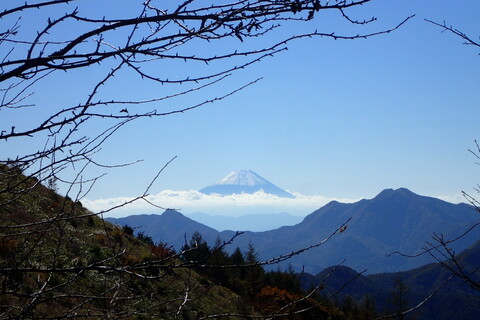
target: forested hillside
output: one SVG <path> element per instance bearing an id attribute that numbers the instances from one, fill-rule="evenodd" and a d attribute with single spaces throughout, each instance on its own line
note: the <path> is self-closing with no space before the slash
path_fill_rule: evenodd
<path id="1" fill-rule="evenodd" d="M 155 242 L 146 234 L 140 233 L 135 236 L 132 228 L 128 226 L 120 227 L 110 224 L 84 208 L 81 203 L 60 196 L 53 190 L 42 185 L 34 178 L 27 178 L 16 168 L 0 166 L 0 280 L 2 284 L 0 295 L 0 319 L 124 318 L 131 319 L 193 319 L 219 318 L 232 319 L 253 316 L 262 318 L 295 319 L 343 319 L 349 316 L 313 291 L 308 293 L 302 290 L 293 272 L 265 271 L 258 259 L 258 253 L 252 245 L 247 251 L 236 250 L 230 255 L 225 250 L 226 243 L 218 241 L 211 246 L 197 233 L 178 251 L 165 243 Z"/>

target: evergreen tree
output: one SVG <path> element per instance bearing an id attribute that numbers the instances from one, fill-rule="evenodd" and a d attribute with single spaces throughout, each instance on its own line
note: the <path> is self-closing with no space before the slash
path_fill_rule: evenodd
<path id="1" fill-rule="evenodd" d="M 210 265 L 215 266 L 222 266 L 227 264 L 228 260 L 228 255 L 225 251 L 224 248 L 224 244 L 222 240 L 221 240 L 219 236 L 216 237 L 214 245 L 211 249 L 211 253 L 210 257 L 208 261 Z"/>
<path id="2" fill-rule="evenodd" d="M 286 271 L 282 271 L 279 269 L 276 271 L 271 271 L 265 274 L 265 284 L 270 286 L 275 287 L 286 290 L 292 293 L 301 293 L 302 291 L 298 278 L 294 271 L 291 267 Z"/>
<path id="3" fill-rule="evenodd" d="M 233 290 L 242 295 L 244 295 L 247 290 L 248 292 L 247 285 L 244 280 L 245 276 L 245 260 L 241 250 L 238 246 L 229 258 L 230 264 L 233 267 L 229 269 L 229 287 Z"/>
<path id="4" fill-rule="evenodd" d="M 264 276 L 265 272 L 263 268 L 259 263 L 258 255 L 259 255 L 254 246 L 250 241 L 247 248 L 245 255 L 245 262 L 248 266 L 245 271 L 245 279 L 249 286 L 248 294 L 252 297 L 259 292 L 264 285 L 264 280 L 265 282 Z"/>
<path id="5" fill-rule="evenodd" d="M 375 303 L 374 299 L 373 299 L 372 295 L 368 294 L 363 297 L 361 306 L 360 311 L 360 319 L 363 320 L 368 320 L 376 318 Z"/>
<path id="6" fill-rule="evenodd" d="M 407 318 L 404 313 L 408 308 L 407 294 L 409 290 L 408 286 L 405 283 L 398 273 L 394 279 L 394 286 L 393 290 L 390 294 L 390 301 L 394 308 L 394 313 L 397 315 L 396 319 L 403 320 Z"/>
<path id="7" fill-rule="evenodd" d="M 137 235 L 136 237 L 141 241 L 147 244 L 148 245 L 152 246 L 154 245 L 154 241 L 153 241 L 152 237 L 145 234 L 144 231 L 140 231 Z"/>
<path id="8" fill-rule="evenodd" d="M 341 307 L 341 309 L 344 313 L 347 319 L 359 319 L 359 309 L 356 303 L 352 297 L 350 296 L 346 296 L 343 301 Z"/>
<path id="9" fill-rule="evenodd" d="M 124 225 L 122 228 L 123 232 L 127 234 L 128 235 L 133 236 L 134 230 L 133 228 L 127 225 Z"/>
<path id="10" fill-rule="evenodd" d="M 216 267 L 224 266 L 228 264 L 228 255 L 223 248 L 224 244 L 218 235 L 213 246 L 211 250 L 211 254 L 208 260 L 208 264 L 214 267 L 209 270 L 209 273 L 212 278 L 216 280 L 219 284 L 223 285 L 227 285 L 228 281 L 228 276 L 226 268 L 215 268 Z"/>
<path id="11" fill-rule="evenodd" d="M 244 256 L 242 252 L 238 246 L 235 250 L 230 257 L 230 261 L 232 265 L 240 266 L 245 264 L 245 261 Z"/>
<path id="12" fill-rule="evenodd" d="M 208 258 L 210 257 L 211 251 L 210 247 L 209 247 L 207 242 L 203 238 L 202 236 L 197 230 L 192 236 L 188 244 L 186 243 L 182 246 L 181 250 L 186 252 L 182 255 L 184 260 L 194 262 L 199 264 L 201 263 L 205 263 Z"/>

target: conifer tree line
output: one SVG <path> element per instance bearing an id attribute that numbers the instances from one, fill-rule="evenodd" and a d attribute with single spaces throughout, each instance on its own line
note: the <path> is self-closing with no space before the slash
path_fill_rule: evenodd
<path id="1" fill-rule="evenodd" d="M 247 246 L 246 250 L 242 251 L 238 246 L 229 254 L 226 250 L 225 242 L 218 237 L 211 247 L 197 230 L 191 237 L 180 249 L 180 256 L 182 261 L 191 265 L 198 272 L 206 277 L 204 281 L 221 285 L 231 290 L 242 298 L 242 303 L 250 308 L 246 313 L 257 313 L 265 315 L 275 314 L 289 304 L 288 314 L 278 314 L 272 318 L 279 319 L 351 319 L 361 320 L 384 319 L 415 319 L 415 311 L 411 315 L 409 311 L 413 305 L 410 299 L 410 289 L 404 282 L 400 275 L 396 275 L 390 287 L 389 294 L 385 296 L 386 306 L 378 307 L 372 295 L 367 294 L 359 300 L 347 295 L 327 294 L 324 290 L 327 285 L 323 283 L 315 287 L 305 288 L 301 286 L 302 272 L 296 272 L 290 267 L 284 270 L 277 268 L 266 269 L 264 262 L 259 259 L 259 254 L 251 242 Z M 135 236 L 140 240 L 171 255 L 177 254 L 174 248 L 163 242 L 153 244 L 152 239 L 140 232 Z M 123 229 L 133 235 L 133 228 L 124 224 Z M 324 280 L 328 280 L 328 275 Z"/>

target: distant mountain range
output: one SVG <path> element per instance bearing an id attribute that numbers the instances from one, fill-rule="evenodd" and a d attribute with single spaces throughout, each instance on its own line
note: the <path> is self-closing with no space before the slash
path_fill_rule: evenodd
<path id="1" fill-rule="evenodd" d="M 215 229 L 219 231 L 230 230 L 245 230 L 257 232 L 271 230 L 284 226 L 297 224 L 303 220 L 303 216 L 296 216 L 285 213 L 259 214 L 250 214 L 236 217 L 216 215 L 211 215 L 204 213 L 194 213 L 186 215 L 187 217 Z"/>
<path id="2" fill-rule="evenodd" d="M 448 280 L 452 273 L 438 263 L 433 263 L 412 270 L 396 273 L 384 273 L 369 275 L 362 275 L 345 266 L 330 267 L 315 275 L 305 274 L 299 275 L 301 285 L 305 290 L 321 285 L 321 293 L 327 296 L 336 294 L 338 299 L 342 299 L 348 296 L 362 304 L 366 296 L 370 297 L 374 300 L 377 311 L 386 310 L 395 310 L 399 307 L 394 305 L 394 296 L 399 294 L 398 286 L 401 282 L 404 288 L 403 297 L 405 303 L 404 310 L 414 307 L 435 292 L 422 306 L 410 314 L 408 319 L 467 320 L 478 318 L 478 309 L 480 305 L 480 292 L 472 288 L 462 280 L 456 277 Z M 473 245 L 456 256 L 466 272 L 474 281 L 480 281 L 478 267 L 480 263 L 480 240 Z M 442 289 L 436 292 L 439 287 Z"/>
<path id="3" fill-rule="evenodd" d="M 349 204 L 333 201 L 309 215 L 300 223 L 293 226 L 286 226 L 263 232 L 244 232 L 229 249 L 233 250 L 237 246 L 245 249 L 250 241 L 259 250 L 261 259 L 267 259 L 318 243 L 327 237 L 342 224 L 350 218 L 347 229 L 321 246 L 293 257 L 285 262 L 284 266 L 290 265 L 297 270 L 303 270 L 314 274 L 327 267 L 338 264 L 345 258 L 345 265 L 357 270 L 367 269 L 369 273 L 404 271 L 432 262 L 427 255 L 416 258 L 408 258 L 397 255 L 385 256 L 395 251 L 411 254 L 418 252 L 426 241 L 430 241 L 433 233 L 442 234 L 447 238 L 452 238 L 462 233 L 480 218 L 470 205 L 464 204 L 453 204 L 434 198 L 417 195 L 405 188 L 395 190 L 389 189 L 383 191 L 374 198 Z M 175 211 L 170 210 L 160 215 L 142 215 L 108 220 L 121 225 L 127 224 L 145 232 L 156 241 L 164 241 L 178 248 L 198 230 L 209 244 L 213 244 L 217 237 L 226 240 L 233 236 L 233 231 L 220 232 L 190 219 Z M 461 239 L 453 244 L 453 249 L 458 252 L 468 247 L 480 238 L 480 232 L 477 228 Z"/>
<path id="4" fill-rule="evenodd" d="M 174 210 L 166 210 L 163 214 L 159 215 L 152 214 L 134 215 L 122 218 L 106 218 L 105 220 L 121 226 L 128 225 L 134 228 L 136 234 L 141 231 L 153 238 L 155 242 L 165 242 L 173 246 L 178 250 L 186 241 L 188 242 L 193 233 L 199 231 L 209 244 L 213 244 L 219 232 L 216 230 L 186 217 L 180 213 Z"/>
<path id="5" fill-rule="evenodd" d="M 251 194 L 260 191 L 280 197 L 291 198 L 295 198 L 295 196 L 275 185 L 251 170 L 239 170 L 230 173 L 225 177 L 214 184 L 201 189 L 199 192 L 206 194 L 213 194 L 226 195 L 247 193 Z"/>

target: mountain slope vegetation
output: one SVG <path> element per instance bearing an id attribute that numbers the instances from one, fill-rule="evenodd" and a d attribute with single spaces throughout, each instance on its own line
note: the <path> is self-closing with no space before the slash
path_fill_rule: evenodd
<path id="1" fill-rule="evenodd" d="M 331 304 L 304 294 L 292 272 L 266 272 L 258 260 L 258 254 L 252 245 L 247 251 L 235 250 L 231 255 L 224 251 L 225 243 L 218 240 L 211 248 L 197 232 L 178 252 L 165 243 L 153 241 L 151 237 L 142 232 L 134 234 L 134 229 L 128 226 L 120 227 L 105 221 L 83 207 L 81 203 L 59 195 L 53 190 L 42 185 L 37 179 L 25 177 L 18 169 L 0 165 L 0 283 L 0 319 L 212 319 L 243 319 L 247 317 L 285 319 L 346 319 L 347 315 Z M 174 216 L 179 213 L 169 212 Z"/>
<path id="2" fill-rule="evenodd" d="M 3 165 L 0 169 L 0 280 L 2 284 L 0 299 L 0 319 L 25 319 L 40 318 L 44 319 L 77 318 L 184 319 L 222 312 L 236 314 L 243 308 L 237 295 L 225 288 L 214 284 L 203 278 L 190 268 L 183 267 L 174 252 L 160 245 L 149 245 L 121 229 L 101 219 L 82 207 L 81 203 L 60 196 L 33 178 L 28 178 Z"/>

